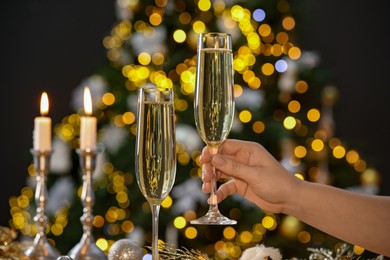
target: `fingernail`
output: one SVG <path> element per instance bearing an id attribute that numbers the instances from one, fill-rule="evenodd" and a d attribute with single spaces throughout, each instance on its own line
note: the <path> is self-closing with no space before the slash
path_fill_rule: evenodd
<path id="1" fill-rule="evenodd" d="M 225 163 L 225 162 L 224 158 L 219 155 L 214 155 L 213 158 L 213 163 L 216 165 L 221 165 Z"/>

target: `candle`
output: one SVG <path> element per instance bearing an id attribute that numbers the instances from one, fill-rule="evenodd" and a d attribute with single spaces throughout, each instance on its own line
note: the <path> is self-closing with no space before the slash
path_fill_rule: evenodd
<path id="1" fill-rule="evenodd" d="M 85 116 L 81 116 L 80 137 L 80 149 L 83 150 L 92 150 L 95 148 L 96 144 L 96 129 L 97 121 L 96 117 L 92 117 L 92 100 L 90 91 L 88 87 L 84 87 L 84 106 Z"/>
<path id="2" fill-rule="evenodd" d="M 46 92 L 43 92 L 41 96 L 40 108 L 40 112 L 41 116 L 35 118 L 34 121 L 33 142 L 33 146 L 34 150 L 41 151 L 50 151 L 51 149 L 51 118 L 47 117 L 48 112 L 49 108 L 49 104 L 48 97 Z"/>

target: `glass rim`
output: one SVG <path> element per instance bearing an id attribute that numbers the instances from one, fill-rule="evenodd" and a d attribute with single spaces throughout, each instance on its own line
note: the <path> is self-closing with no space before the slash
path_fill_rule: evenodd
<path id="1" fill-rule="evenodd" d="M 197 51 L 199 52 L 202 49 L 208 48 L 215 49 L 223 49 L 232 50 L 232 38 L 231 34 L 224 32 L 206 32 L 198 35 Z"/>
<path id="2" fill-rule="evenodd" d="M 139 86 L 138 91 L 142 91 L 159 92 L 163 92 L 167 91 L 168 92 L 172 91 L 173 93 L 173 88 L 167 87 L 161 87 L 154 85 L 145 85 L 140 87 Z"/>
<path id="3" fill-rule="evenodd" d="M 222 32 L 203 32 L 205 33 L 200 33 L 199 36 L 208 36 L 206 35 L 215 36 L 224 36 L 231 37 L 231 34 L 230 33 Z"/>

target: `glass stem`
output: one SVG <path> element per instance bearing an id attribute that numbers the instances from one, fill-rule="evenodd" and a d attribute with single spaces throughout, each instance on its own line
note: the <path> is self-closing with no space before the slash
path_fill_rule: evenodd
<path id="1" fill-rule="evenodd" d="M 209 200 L 210 210 L 217 211 L 218 211 L 217 192 L 217 176 L 216 169 L 213 165 L 212 168 L 212 172 L 211 185 L 210 202 Z M 216 154 L 218 153 L 218 151 L 219 147 L 211 146 L 209 148 L 210 153 L 212 157 Z"/>
<path id="2" fill-rule="evenodd" d="M 160 204 L 152 204 L 151 207 L 153 221 L 152 224 L 152 260 L 159 260 L 158 245 L 158 232 L 159 218 Z"/>
<path id="3" fill-rule="evenodd" d="M 211 183 L 211 187 L 210 202 L 210 209 L 216 209 L 218 207 L 217 198 L 217 189 L 216 174 L 216 170 L 214 166 L 212 168 L 213 177 L 212 175 Z"/>

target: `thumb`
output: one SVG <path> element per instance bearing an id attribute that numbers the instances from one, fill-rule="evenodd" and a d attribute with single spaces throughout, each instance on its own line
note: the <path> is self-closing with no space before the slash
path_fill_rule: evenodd
<path id="1" fill-rule="evenodd" d="M 248 183 L 257 181 L 256 180 L 256 174 L 253 173 L 253 167 L 241 163 L 229 157 L 224 156 L 219 154 L 217 154 L 213 156 L 212 160 L 212 164 L 221 172 L 232 177 L 237 177 L 243 180 Z"/>

